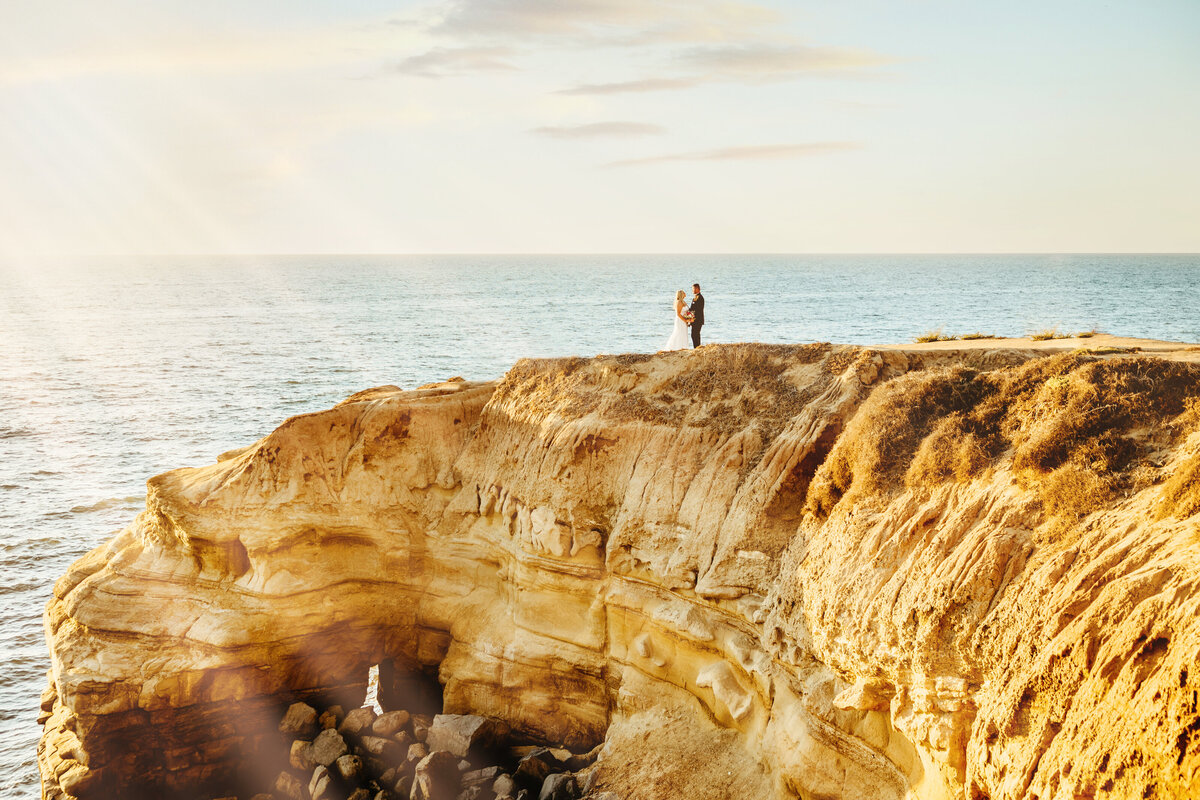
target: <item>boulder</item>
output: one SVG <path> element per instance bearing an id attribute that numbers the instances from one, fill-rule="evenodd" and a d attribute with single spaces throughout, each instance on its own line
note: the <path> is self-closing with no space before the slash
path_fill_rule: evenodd
<path id="1" fill-rule="evenodd" d="M 363 762 L 361 758 L 355 755 L 344 755 L 337 759 L 335 763 L 335 768 L 337 773 L 343 781 L 350 783 L 356 782 L 363 774 Z"/>
<path id="2" fill-rule="evenodd" d="M 401 798 L 409 798 L 413 781 L 412 775 L 402 774 L 397 779 L 393 788 L 394 794 Z"/>
<path id="3" fill-rule="evenodd" d="M 517 791 L 517 785 L 513 777 L 507 774 L 499 774 L 492 784 L 492 790 L 498 796 L 506 796 L 510 797 L 514 796 Z"/>
<path id="4" fill-rule="evenodd" d="M 429 755 L 429 749 L 424 743 L 416 742 L 409 746 L 406 756 L 406 762 L 411 763 L 417 762 Z"/>
<path id="5" fill-rule="evenodd" d="M 522 758 L 533 756 L 551 767 L 551 772 L 566 771 L 566 766 L 565 758 L 560 758 L 561 755 L 567 758 L 571 755 L 568 751 L 543 747 L 535 747 L 527 752 Z"/>
<path id="6" fill-rule="evenodd" d="M 321 714 L 318 720 L 319 726 L 321 729 L 337 728 L 344 716 L 344 710 L 340 705 L 336 705 L 329 708 Z"/>
<path id="7" fill-rule="evenodd" d="M 546 748 L 551 755 L 557 760 L 557 762 L 565 767 L 567 761 L 575 755 L 572 751 L 564 748 Z"/>
<path id="8" fill-rule="evenodd" d="M 52 712 L 54 704 L 58 697 L 57 689 L 52 679 L 53 672 L 47 673 L 51 683 L 44 689 L 40 697 L 39 709 L 43 712 L 48 713 Z"/>
<path id="9" fill-rule="evenodd" d="M 289 754 L 289 762 L 292 767 L 302 772 L 307 773 L 311 772 L 317 764 L 313 754 L 313 746 L 312 742 L 299 739 L 292 741 Z"/>
<path id="10" fill-rule="evenodd" d="M 420 761 L 417 765 L 410 794 L 410 800 L 455 800 L 459 790 L 460 773 L 457 766 L 459 758 L 449 751 L 434 751 Z"/>
<path id="11" fill-rule="evenodd" d="M 490 800 L 490 794 L 483 785 L 476 785 L 462 788 L 455 800 Z"/>
<path id="12" fill-rule="evenodd" d="M 376 715 L 372 708 L 356 708 L 347 713 L 344 719 L 338 727 L 338 731 L 344 736 L 361 736 L 364 729 L 370 730 Z"/>
<path id="13" fill-rule="evenodd" d="M 312 744 L 312 757 L 316 763 L 327 767 L 331 765 L 339 758 L 348 753 L 349 749 L 345 741 L 337 731 L 330 729 L 326 729 L 319 734 Z"/>
<path id="14" fill-rule="evenodd" d="M 497 746 L 509 734 L 509 727 L 504 723 L 492 718 L 474 715 L 436 715 L 433 720 L 426 739 L 431 751 L 444 750 L 464 758 L 471 754 L 479 754 L 483 751 Z"/>
<path id="15" fill-rule="evenodd" d="M 572 775 L 565 773 L 556 773 L 548 776 L 543 783 L 537 800 L 575 800 L 578 796 L 577 786 Z"/>
<path id="16" fill-rule="evenodd" d="M 316 709 L 306 703 L 298 702 L 289 706 L 283 718 L 279 724 L 278 729 L 284 735 L 300 739 L 311 740 L 316 734 L 318 730 L 318 715 Z"/>
<path id="17" fill-rule="evenodd" d="M 462 776 L 462 781 L 463 785 L 474 785 L 478 784 L 489 785 L 501 774 L 501 768 L 497 766 L 490 766 L 485 768 L 465 772 Z"/>
<path id="18" fill-rule="evenodd" d="M 514 772 L 513 777 L 518 787 L 526 790 L 535 795 L 540 791 L 543 781 L 557 768 L 535 752 L 522 759 Z M 552 756 L 547 756 L 547 759 L 552 759 Z"/>
<path id="19" fill-rule="evenodd" d="M 325 800 L 333 797 L 334 791 L 334 784 L 333 777 L 329 770 L 323 765 L 318 765 L 314 771 L 308 786 L 308 790 L 311 800 Z"/>
<path id="20" fill-rule="evenodd" d="M 365 788 L 359 787 L 349 794 L 347 800 L 371 800 L 371 792 Z"/>
<path id="21" fill-rule="evenodd" d="M 383 713 L 372 722 L 371 729 L 374 734 L 380 736 L 392 736 L 407 726 L 411 716 L 406 710 L 397 710 Z"/>
<path id="22" fill-rule="evenodd" d="M 413 736 L 416 741 L 421 742 L 425 742 L 429 727 L 432 723 L 433 717 L 429 715 L 421 714 L 414 714 L 411 718 L 411 723 Z"/>
<path id="23" fill-rule="evenodd" d="M 361 741 L 363 748 L 369 755 L 379 759 L 388 764 L 395 764 L 403 761 L 408 750 L 392 739 L 378 736 L 364 736 Z"/>
<path id="24" fill-rule="evenodd" d="M 278 775 L 274 784 L 274 794 L 279 797 L 289 800 L 305 800 L 306 796 L 304 786 L 300 779 L 288 772 L 283 772 Z"/>

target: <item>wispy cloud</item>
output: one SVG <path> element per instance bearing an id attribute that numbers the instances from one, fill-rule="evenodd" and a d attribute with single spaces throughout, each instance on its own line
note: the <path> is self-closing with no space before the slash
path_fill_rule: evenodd
<path id="1" fill-rule="evenodd" d="M 545 0 L 447 0 L 427 17 L 426 33 L 448 45 L 401 62 L 400 72 L 431 76 L 514 69 L 506 55 L 493 54 L 494 48 L 554 48 L 628 48 L 647 68 L 656 63 L 652 74 L 615 81 L 602 79 L 563 88 L 559 95 L 610 95 L 681 90 L 716 82 L 758 83 L 807 75 L 849 76 L 889 62 L 890 58 L 868 50 L 812 45 L 781 33 L 782 13 L 752 0 Z"/>
<path id="2" fill-rule="evenodd" d="M 573 139 L 603 137 L 619 137 L 653 135 L 662 134 L 667 130 L 663 127 L 655 124 L 632 122 L 613 121 L 569 126 L 546 126 L 530 129 L 531 133 L 562 139 Z"/>
<path id="3" fill-rule="evenodd" d="M 432 30 L 436 34 L 458 37 L 506 38 L 567 37 L 611 44 L 692 43 L 736 40 L 748 31 L 778 22 L 779 13 L 756 3 L 734 0 L 572 0 L 453 0 Z"/>
<path id="4" fill-rule="evenodd" d="M 691 48 L 674 59 L 673 64 L 680 71 L 693 74 L 667 78 L 656 77 L 619 82 L 588 84 L 563 89 L 557 93 L 571 95 L 601 95 L 686 89 L 709 83 L 726 82 L 757 83 L 794 78 L 809 75 L 840 75 L 862 74 L 871 68 L 893 62 L 889 57 L 866 50 L 761 42 L 746 42 L 742 44 Z"/>
<path id="5" fill-rule="evenodd" d="M 685 89 L 700 85 L 703 81 L 697 78 L 652 78 L 639 80 L 582 85 L 561 90 L 556 93 L 568 95 L 604 95 Z"/>
<path id="6" fill-rule="evenodd" d="M 715 78 L 735 79 L 742 78 L 777 78 L 809 73 L 842 72 L 863 69 L 889 63 L 891 59 L 867 50 L 804 45 L 799 43 L 746 42 L 737 45 L 693 48 L 683 54 L 680 60 L 683 65 Z"/>
<path id="7" fill-rule="evenodd" d="M 675 162 L 763 160 L 807 156 L 857 149 L 862 146 L 856 142 L 842 141 L 829 142 L 801 143 L 731 147 L 704 151 L 670 154 L 651 157 L 615 161 L 602 165 L 606 167 L 630 167 Z"/>
<path id="8" fill-rule="evenodd" d="M 513 54 L 512 48 L 497 46 L 491 47 L 461 47 L 455 48 L 441 47 L 430 50 L 422 54 L 406 58 L 392 66 L 389 71 L 424 77 L 437 78 L 483 72 L 512 71 L 518 69 L 506 59 Z"/>

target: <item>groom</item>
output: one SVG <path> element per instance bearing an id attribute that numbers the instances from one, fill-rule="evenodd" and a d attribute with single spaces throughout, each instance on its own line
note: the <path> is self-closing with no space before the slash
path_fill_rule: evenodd
<path id="1" fill-rule="evenodd" d="M 700 330 L 704 323 L 704 299 L 701 293 L 700 285 L 696 283 L 692 285 L 693 291 L 693 298 L 689 308 L 694 318 L 690 324 L 691 330 L 691 336 L 694 348 L 700 347 Z"/>

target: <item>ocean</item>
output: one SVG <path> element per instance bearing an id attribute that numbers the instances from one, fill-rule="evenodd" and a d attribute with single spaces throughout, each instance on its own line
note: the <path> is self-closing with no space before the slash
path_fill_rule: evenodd
<path id="1" fill-rule="evenodd" d="M 674 255 L 506 256 L 328 256 L 100 258 L 43 263 L 0 262 L 0 657 L 0 797 L 38 798 L 36 755 L 38 702 L 49 664 L 40 617 L 54 582 L 70 563 L 126 525 L 143 505 L 146 478 L 174 467 L 212 463 L 218 453 L 253 442 L 291 415 L 325 409 L 357 390 L 388 383 L 408 388 L 458 375 L 470 379 L 499 378 L 518 358 L 656 351 L 671 333 L 673 294 L 699 280 L 706 300 L 703 341 L 902 343 L 930 330 L 1018 336 L 1049 328 L 1200 342 L 1200 255 Z"/>

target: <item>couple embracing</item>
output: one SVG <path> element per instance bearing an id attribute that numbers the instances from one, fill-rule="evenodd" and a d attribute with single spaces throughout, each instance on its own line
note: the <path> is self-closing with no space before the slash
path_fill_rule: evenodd
<path id="1" fill-rule="evenodd" d="M 679 350 L 687 347 L 687 328 L 691 327 L 691 339 L 693 347 L 700 347 L 700 331 L 704 321 L 704 299 L 701 293 L 700 286 L 697 282 L 693 287 L 693 297 L 690 306 L 685 303 L 685 293 L 682 289 L 677 292 L 674 307 L 675 316 L 673 332 L 662 350 Z"/>

